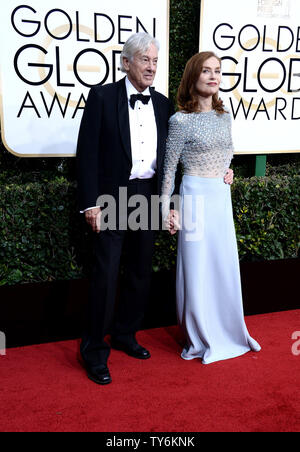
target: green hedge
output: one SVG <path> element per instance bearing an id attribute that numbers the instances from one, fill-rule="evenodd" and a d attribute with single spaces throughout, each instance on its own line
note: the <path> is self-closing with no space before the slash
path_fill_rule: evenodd
<path id="1" fill-rule="evenodd" d="M 81 216 L 77 213 L 76 198 L 76 183 L 67 181 L 63 176 L 50 181 L 20 184 L 16 183 L 0 184 L 0 285 L 24 282 L 33 282 L 81 278 L 87 276 L 89 271 L 88 263 L 91 255 L 91 236 Z M 241 260 L 273 259 L 297 257 L 300 239 L 299 235 L 300 176 L 294 174 L 281 177 L 274 175 L 263 178 L 236 179 L 232 189 L 234 212 L 239 250 Z M 176 237 L 172 237 L 166 232 L 159 232 L 157 238 L 153 267 L 154 271 L 170 269 L 176 265 Z"/>
<path id="2" fill-rule="evenodd" d="M 300 238 L 300 175 L 286 176 L 281 176 L 275 175 L 270 177 L 260 178 L 252 178 L 248 180 L 237 180 L 233 187 L 234 214 L 239 250 L 240 260 L 255 260 L 260 259 L 266 260 L 297 257 L 299 252 Z"/>
<path id="3" fill-rule="evenodd" d="M 232 199 L 239 255 L 241 261 L 247 261 L 270 260 L 299 257 L 300 237 L 300 175 L 282 176 L 275 175 L 270 177 L 258 178 L 254 177 L 245 179 L 237 178 L 232 187 Z M 176 259 L 176 237 L 172 238 L 165 234 L 160 234 L 156 242 L 156 252 L 153 265 L 155 270 L 169 269 L 175 265 Z"/>
<path id="4" fill-rule="evenodd" d="M 75 254 L 76 230 L 78 230 L 74 213 L 74 186 L 63 178 L 43 183 L 27 183 L 23 184 L 11 183 L 0 185 L 0 285 L 13 284 L 21 282 L 50 281 L 56 279 L 65 279 L 81 277 L 82 269 L 78 264 Z"/>
<path id="5" fill-rule="evenodd" d="M 70 279 L 85 277 L 89 272 L 91 245 L 91 237 L 82 218 L 78 213 L 76 202 L 75 159 L 38 159 L 18 158 L 8 153 L 0 142 L 0 285 L 20 283 Z M 271 156 L 267 158 L 272 164 L 268 169 L 267 178 L 243 178 L 253 175 L 254 156 L 237 156 L 234 160 L 233 164 L 237 178 L 232 190 L 234 211 L 240 256 L 242 260 L 271 259 L 297 257 L 299 247 L 299 174 L 300 158 L 299 154 L 295 156 Z M 198 50 L 199 34 L 199 0 L 170 0 L 170 97 L 176 99 L 176 92 L 187 60 Z M 174 268 L 176 259 L 176 238 L 170 236 L 166 233 L 159 233 L 156 242 L 156 251 L 153 264 L 154 271 Z"/>

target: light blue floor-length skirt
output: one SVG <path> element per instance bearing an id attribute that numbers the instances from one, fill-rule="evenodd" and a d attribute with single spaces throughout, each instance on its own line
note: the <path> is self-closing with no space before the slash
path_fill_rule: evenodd
<path id="1" fill-rule="evenodd" d="M 245 323 L 242 298 L 240 271 L 237 244 L 233 216 L 230 186 L 224 183 L 223 178 L 206 178 L 184 175 L 181 186 L 181 228 L 178 239 L 177 278 L 177 310 L 179 323 L 184 331 L 186 339 L 186 345 L 181 355 L 183 359 L 190 360 L 196 358 L 201 358 L 203 364 L 208 364 L 213 362 L 232 358 L 242 355 L 251 350 L 260 351 L 260 346 L 249 334 Z"/>

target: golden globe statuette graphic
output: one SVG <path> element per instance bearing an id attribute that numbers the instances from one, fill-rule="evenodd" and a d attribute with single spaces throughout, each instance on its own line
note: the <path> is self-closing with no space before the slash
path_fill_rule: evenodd
<path id="1" fill-rule="evenodd" d="M 287 55 L 283 58 L 275 53 L 277 43 L 274 39 L 267 37 L 263 40 L 261 37 L 259 41 L 261 45 L 265 43 L 274 48 L 273 58 L 266 63 L 263 62 L 264 57 L 258 53 L 257 57 L 247 61 L 247 79 L 244 83 L 244 88 L 246 85 L 246 90 L 241 93 L 239 88 L 235 88 L 232 92 L 239 105 L 241 104 L 246 107 L 247 111 L 252 110 L 255 116 L 259 109 L 265 109 L 267 115 L 274 117 L 278 111 L 271 110 L 277 106 L 279 109 L 278 100 L 279 98 L 278 93 L 284 96 L 279 99 L 283 99 L 287 96 L 293 97 L 293 93 L 300 91 L 299 87 L 296 89 L 290 88 L 289 90 L 285 89 L 288 76 L 293 77 L 299 77 L 300 73 L 294 72 L 288 74 L 289 69 L 289 63 L 291 59 L 298 59 L 299 55 L 295 54 Z M 235 55 L 234 59 L 239 62 L 243 62 L 243 58 L 247 49 L 252 47 L 256 40 L 251 38 L 243 44 L 244 49 L 239 50 Z M 230 78 L 230 86 L 235 86 L 236 82 L 237 65 L 233 61 L 229 68 Z M 260 85 L 262 85 L 270 92 L 264 92 L 258 89 L 257 83 L 258 79 Z M 257 71 L 257 67 L 262 67 L 265 69 Z M 277 63 L 280 58 L 281 63 Z M 252 80 L 255 82 L 253 86 Z M 255 94 L 255 89 L 258 92 Z M 276 56 L 278 57 L 276 62 Z M 290 84 L 292 85 L 292 79 Z"/>
<path id="2" fill-rule="evenodd" d="M 272 57 L 267 59 L 267 63 L 264 65 L 265 55 L 258 51 L 256 58 L 247 59 L 247 79 L 243 87 L 251 85 L 251 80 L 258 81 L 260 86 L 266 88 L 264 92 L 258 89 L 255 95 L 255 89 L 249 89 L 249 96 L 245 91 L 241 94 L 239 88 L 233 89 L 233 94 L 239 104 L 243 104 L 249 112 L 251 109 L 254 113 L 253 119 L 258 111 L 265 111 L 267 116 L 276 116 L 280 105 L 276 105 L 279 101 L 278 92 L 285 97 L 279 99 L 282 101 L 287 96 L 293 96 L 293 93 L 300 91 L 300 89 L 293 89 L 289 86 L 289 90 L 285 89 L 290 60 L 299 58 L 298 54 L 291 54 L 285 55 L 282 59 L 282 47 L 280 48 L 277 41 L 273 38 L 262 33 L 242 43 L 242 47 L 234 57 L 239 63 L 247 55 L 247 51 L 255 47 L 262 48 L 272 53 Z M 258 16 L 270 18 L 288 18 L 290 14 L 290 0 L 258 0 Z M 233 63 L 230 68 L 230 73 L 235 74 L 237 65 Z M 234 74 L 230 76 L 230 85 L 234 86 L 236 82 Z M 291 77 L 300 76 L 300 73 L 291 73 Z M 261 68 L 263 64 L 264 70 L 257 71 L 257 67 Z M 266 30 L 270 30 L 270 27 Z"/>
<path id="3" fill-rule="evenodd" d="M 76 153 L 76 144 L 80 122 L 90 88 L 95 85 L 109 83 L 117 81 L 126 75 L 118 71 L 120 54 L 126 40 L 134 33 L 144 31 L 153 35 L 161 42 L 160 63 L 155 84 L 156 89 L 166 95 L 168 94 L 169 14 L 169 0 L 153 0 L 152 5 L 136 0 L 112 0 L 107 3 L 94 0 L 87 0 L 84 4 L 79 0 L 73 0 L 71 6 L 69 0 L 60 0 L 60 5 L 55 5 L 49 0 L 31 0 L 29 4 L 22 4 L 16 0 L 7 0 L 2 7 L 0 18 L 0 57 L 0 105 L 2 142 L 11 153 L 19 157 L 74 157 Z"/>
<path id="4" fill-rule="evenodd" d="M 98 52 L 98 64 L 95 63 L 95 56 L 94 49 L 90 49 L 89 56 L 83 54 L 84 49 L 78 53 L 73 63 L 69 62 L 64 62 L 64 67 L 60 68 L 67 81 L 69 73 L 74 73 L 74 68 L 83 85 L 84 84 L 90 86 L 97 83 L 101 84 L 105 83 L 109 75 L 108 56 L 105 61 L 102 57 L 100 60 Z M 75 114 L 78 109 L 84 108 L 85 104 L 83 97 L 83 93 L 75 89 L 70 94 L 69 89 L 59 90 L 54 88 L 48 80 L 43 86 L 53 100 L 56 95 L 59 100 L 60 104 L 75 110 Z M 81 36 L 85 36 L 93 39 L 95 31 L 87 26 L 83 25 L 79 25 L 72 23 L 72 33 L 80 32 Z M 39 67 L 38 73 L 41 81 L 46 79 L 47 74 L 45 69 L 46 63 L 46 53 L 41 53 L 38 63 Z M 122 49 L 122 45 L 113 45 L 100 50 L 104 57 L 110 53 L 121 53 Z M 48 53 L 54 45 L 54 38 L 48 35 L 42 46 Z M 68 25 L 55 28 L 51 32 L 52 35 L 57 36 L 64 35 L 68 30 Z M 85 59 L 85 64 L 78 64 L 79 60 L 78 55 Z M 79 76 L 79 74 L 85 74 L 85 79 Z M 113 79 L 117 79 L 116 74 L 112 74 Z M 86 79 L 86 75 L 88 75 L 89 80 Z"/>
<path id="5" fill-rule="evenodd" d="M 300 28 L 297 18 L 300 13 L 300 3 L 296 0 L 271 1 L 247 0 L 247 2 L 239 2 L 235 0 L 227 0 L 226 4 L 221 0 L 202 0 L 199 50 L 213 50 L 222 60 L 222 83 L 220 89 L 220 95 L 233 117 L 233 136 L 235 144 L 235 154 L 266 154 L 287 152 L 292 153 L 300 151 L 300 146 L 295 134 L 300 118 L 300 96 L 296 93 L 300 92 Z"/>

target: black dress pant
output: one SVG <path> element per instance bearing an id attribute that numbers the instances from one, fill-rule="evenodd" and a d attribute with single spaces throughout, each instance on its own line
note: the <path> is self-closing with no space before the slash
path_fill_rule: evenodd
<path id="1" fill-rule="evenodd" d="M 133 230 L 129 227 L 125 230 L 104 230 L 94 236 L 94 262 L 90 287 L 87 314 L 87 323 L 85 332 L 82 339 L 81 352 L 84 359 L 93 368 L 101 367 L 106 364 L 110 353 L 110 346 L 104 339 L 107 334 L 111 334 L 114 338 L 126 342 L 134 340 L 135 333 L 139 330 L 144 316 L 150 290 L 153 252 L 154 246 L 154 233 L 151 229 L 151 195 L 155 194 L 156 182 L 155 178 L 148 180 L 138 180 L 130 181 L 127 188 L 128 199 L 135 195 L 143 195 L 143 199 L 147 200 L 148 212 L 148 225 L 146 230 Z M 120 289 L 117 306 L 116 305 L 117 290 L 119 285 L 119 281 L 121 258 L 123 263 L 122 267 L 124 270 L 121 278 Z M 128 208 L 128 219 L 134 210 L 134 208 Z"/>

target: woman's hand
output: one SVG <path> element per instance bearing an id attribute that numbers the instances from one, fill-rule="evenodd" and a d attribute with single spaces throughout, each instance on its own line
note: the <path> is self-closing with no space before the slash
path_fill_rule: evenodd
<path id="1" fill-rule="evenodd" d="M 233 182 L 234 174 L 233 170 L 229 168 L 226 173 L 226 174 L 224 178 L 224 182 L 227 184 L 231 185 Z"/>
<path id="2" fill-rule="evenodd" d="M 170 210 L 170 212 L 167 218 L 165 223 L 166 227 L 170 233 L 172 235 L 176 234 L 177 230 L 181 229 L 180 228 L 179 216 L 179 212 L 175 210 Z"/>

